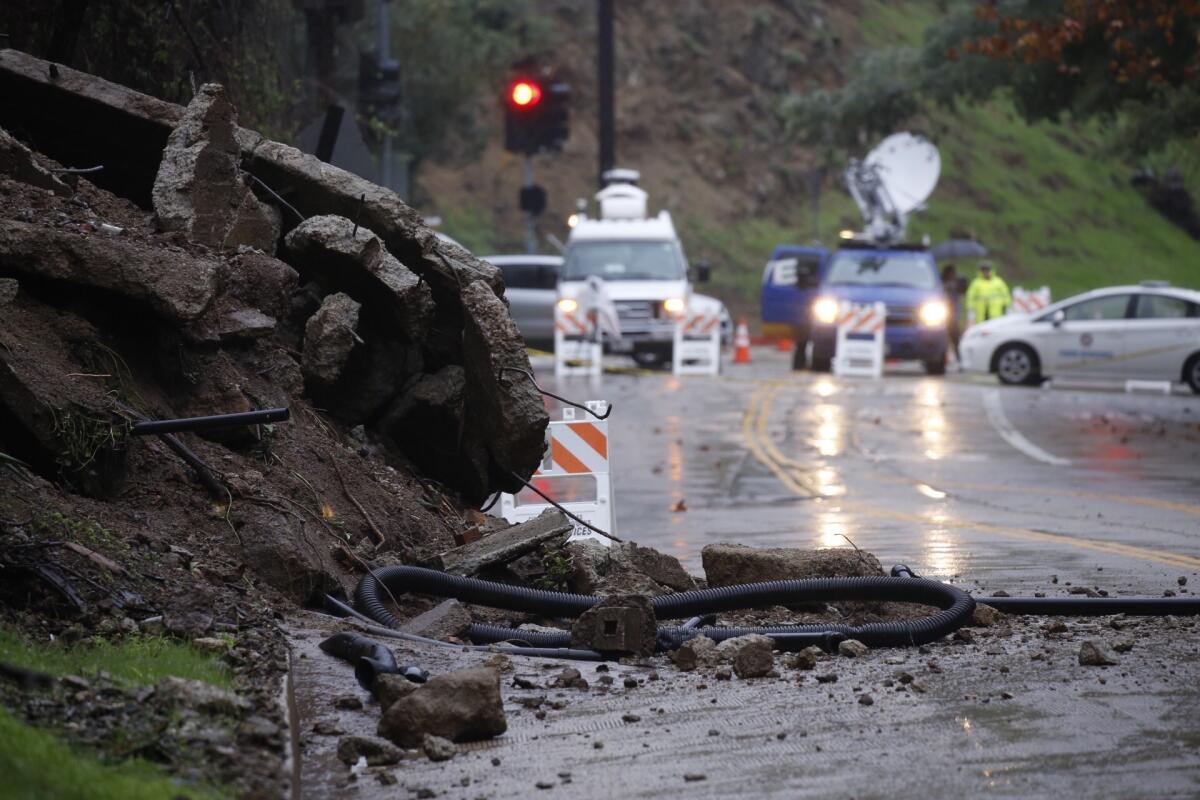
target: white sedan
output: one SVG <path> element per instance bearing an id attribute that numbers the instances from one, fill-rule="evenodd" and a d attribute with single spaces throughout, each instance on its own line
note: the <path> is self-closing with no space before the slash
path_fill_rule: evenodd
<path id="1" fill-rule="evenodd" d="M 1002 383 L 1034 385 L 1053 375 L 1129 380 L 1183 381 L 1200 394 L 1200 291 L 1175 288 L 1160 282 L 1146 282 L 1137 286 L 1120 286 L 1091 291 L 1053 304 L 1033 315 L 1013 314 L 970 327 L 959 344 L 964 368 L 971 371 L 996 373 Z"/>

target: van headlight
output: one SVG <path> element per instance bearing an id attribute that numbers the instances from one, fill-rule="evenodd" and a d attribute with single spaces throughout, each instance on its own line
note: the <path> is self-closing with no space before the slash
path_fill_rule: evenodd
<path id="1" fill-rule="evenodd" d="M 948 308 L 946 303 L 942 301 L 930 301 L 921 305 L 918 312 L 918 316 L 921 323 L 927 327 L 936 327 L 944 325 L 948 318 Z"/>
<path id="2" fill-rule="evenodd" d="M 671 297 L 663 301 L 663 307 L 666 313 L 673 316 L 680 316 L 686 311 L 686 302 L 683 298 L 675 297 Z"/>
<path id="3" fill-rule="evenodd" d="M 824 324 L 832 324 L 836 322 L 839 310 L 839 303 L 836 299 L 829 297 L 819 297 L 813 302 L 812 309 L 812 316 L 818 322 Z"/>
<path id="4" fill-rule="evenodd" d="M 570 314 L 576 311 L 578 307 L 578 302 L 573 298 L 560 298 L 557 303 L 558 309 L 565 314 Z"/>

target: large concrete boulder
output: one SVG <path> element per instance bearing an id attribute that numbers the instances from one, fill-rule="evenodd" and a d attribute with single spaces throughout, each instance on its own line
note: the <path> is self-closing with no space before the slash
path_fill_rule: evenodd
<path id="1" fill-rule="evenodd" d="M 333 386 L 341 375 L 358 338 L 356 331 L 358 325 L 361 304 L 341 292 L 326 297 L 318 310 L 306 323 L 302 364 L 303 373 L 306 379 L 327 388 Z"/>
<path id="2" fill-rule="evenodd" d="M 310 218 L 289 233 L 285 241 L 292 263 L 308 274 L 328 292 L 343 292 L 369 307 L 375 306 L 385 310 L 391 315 L 397 335 L 412 343 L 423 340 L 434 311 L 430 289 L 404 264 L 390 253 L 377 235 L 343 217 L 324 215 Z"/>
<path id="3" fill-rule="evenodd" d="M 488 667 L 475 667 L 437 676 L 416 690 L 398 699 L 387 709 L 378 725 L 378 734 L 403 747 L 420 747 L 427 733 L 457 742 L 490 738 L 504 733 L 508 729 L 499 686 L 500 673 Z"/>
<path id="4" fill-rule="evenodd" d="M 652 656 L 656 650 L 657 636 L 657 619 L 650 599 L 643 595 L 614 595 L 605 598 L 577 618 L 571 627 L 571 642 L 573 647 L 613 653 L 630 653 L 642 656 Z"/>
<path id="5" fill-rule="evenodd" d="M 511 473 L 528 476 L 541 464 L 545 448 L 545 431 L 549 423 L 549 417 L 536 386 L 527 376 L 513 370 L 531 371 L 525 344 L 505 304 L 485 282 L 477 281 L 461 289 L 465 316 L 463 328 L 463 356 L 467 379 L 466 396 L 468 413 L 487 448 L 494 466 L 492 473 L 494 485 L 508 492 L 518 492 L 523 486 Z"/>
<path id="6" fill-rule="evenodd" d="M 222 251 L 235 252 L 239 246 L 248 245 L 272 254 L 280 234 L 281 218 L 276 209 L 258 199 L 243 180 L 240 167 L 240 149 L 235 135 L 237 130 L 236 113 L 220 84 L 205 84 L 190 103 L 168 139 L 154 184 L 152 198 L 158 224 L 163 231 L 184 231 L 191 241 Z"/>
<path id="7" fill-rule="evenodd" d="M 733 543 L 720 543 L 704 546 L 701 556 L 707 582 L 710 588 L 767 581 L 795 579 L 884 575 L 883 570 L 878 560 L 872 554 L 850 548 L 806 549 L 792 548 L 755 548 Z"/>
<path id="8" fill-rule="evenodd" d="M 204 314 L 218 293 L 221 264 L 215 259 L 198 258 L 181 251 L 170 252 L 169 267 L 164 260 L 164 250 L 148 243 L 120 238 L 86 236 L 63 228 L 52 228 L 0 218 L 0 261 L 7 270 L 37 278 L 107 291 L 145 307 L 160 317 L 181 327 Z"/>

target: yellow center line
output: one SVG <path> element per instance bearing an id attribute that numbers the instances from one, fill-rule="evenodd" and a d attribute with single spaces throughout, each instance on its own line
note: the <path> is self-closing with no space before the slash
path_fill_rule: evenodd
<path id="1" fill-rule="evenodd" d="M 952 518 L 939 520 L 935 523 L 921 515 L 898 511 L 843 498 L 837 501 L 841 509 L 878 518 L 894 520 L 927 527 L 933 525 L 952 529 L 977 531 L 1092 550 L 1109 554 L 1127 556 L 1189 569 L 1200 569 L 1200 558 L 1161 550 L 1113 542 L 1081 538 L 1068 535 Z M 784 467 L 783 463 L 798 465 L 795 461 L 784 456 L 770 439 L 766 428 L 772 405 L 782 389 L 782 384 L 762 386 L 752 395 L 744 416 L 742 430 L 744 441 L 757 460 L 765 466 L 791 491 L 802 496 L 813 496 L 815 492 Z M 1150 504 L 1168 501 L 1151 501 Z"/>

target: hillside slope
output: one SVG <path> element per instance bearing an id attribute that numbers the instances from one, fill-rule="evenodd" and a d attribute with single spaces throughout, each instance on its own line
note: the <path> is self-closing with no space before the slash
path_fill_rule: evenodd
<path id="1" fill-rule="evenodd" d="M 670 208 L 680 226 L 690 258 L 714 263 L 713 291 L 738 312 L 755 318 L 761 267 L 776 242 L 834 241 L 838 230 L 856 227 L 860 218 L 840 181 L 840 158 L 800 145 L 776 109 L 784 93 L 839 85 L 862 55 L 874 48 L 916 43 L 940 14 L 938 0 L 858 0 L 837 5 L 724 3 L 719 0 L 691 0 L 669 4 L 618 4 L 618 163 L 641 169 L 653 205 Z M 1027 125 L 1002 98 L 980 108 L 926 110 L 910 127 L 927 133 L 943 151 L 943 177 L 925 212 L 914 219 L 910 233 L 939 239 L 968 230 L 990 246 L 1002 273 L 1014 283 L 1050 286 L 1057 297 L 1099 285 L 1157 277 L 1185 285 L 1200 285 L 1200 245 L 1154 211 L 1128 183 L 1135 165 L 1116 161 L 1106 150 L 1099 126 L 1070 123 Z M 419 178 L 425 208 L 445 218 L 444 229 L 478 252 L 518 249 L 523 228 L 516 201 L 522 165 L 500 147 L 501 110 L 495 96 L 480 98 L 478 111 L 496 132 L 480 159 L 427 165 Z M 540 230 L 565 239 L 565 220 L 576 200 L 595 191 L 594 18 L 567 4 L 545 0 L 561 34 L 554 58 L 574 90 L 571 137 L 563 153 L 535 158 L 538 181 L 548 188 L 551 203 Z M 824 164 L 820 195 L 814 208 L 811 176 Z M 871 141 L 845 145 L 845 152 L 865 152 Z"/>

